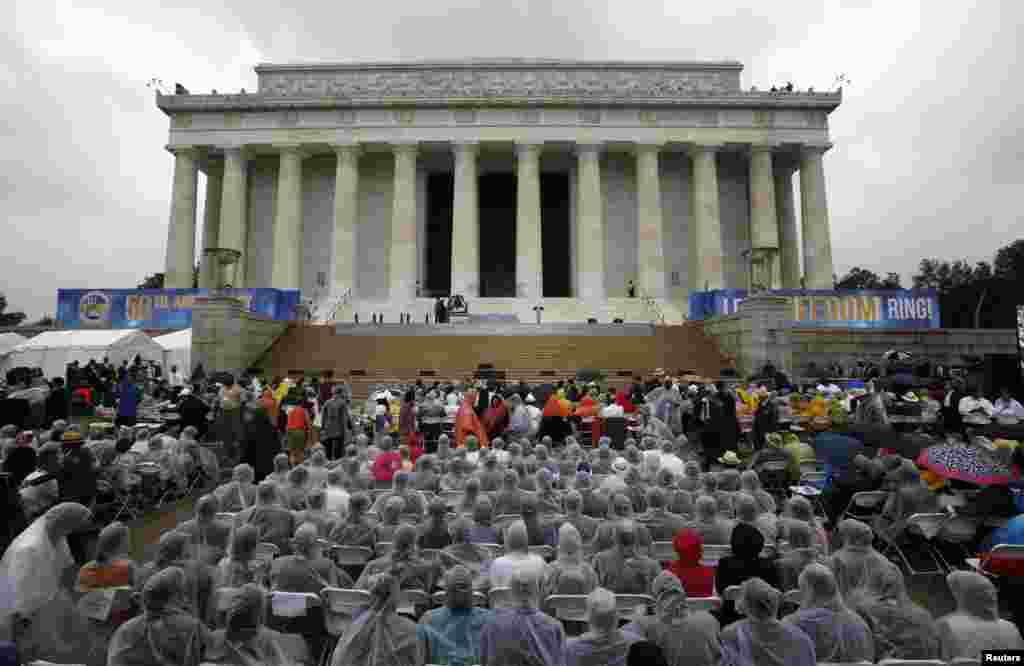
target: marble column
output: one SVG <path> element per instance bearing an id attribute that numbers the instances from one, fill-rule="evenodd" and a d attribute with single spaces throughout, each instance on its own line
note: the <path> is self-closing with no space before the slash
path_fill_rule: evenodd
<path id="1" fill-rule="evenodd" d="M 833 269 L 830 230 L 823 163 L 823 154 L 831 146 L 806 146 L 801 150 L 800 165 L 801 211 L 803 240 L 805 286 L 809 289 L 833 289 Z"/>
<path id="2" fill-rule="evenodd" d="M 277 182 L 273 231 L 273 246 L 272 287 L 278 289 L 302 289 L 303 250 L 302 162 L 304 155 L 301 146 L 297 144 L 277 145 L 280 152 L 280 163 Z"/>
<path id="3" fill-rule="evenodd" d="M 776 266 L 779 243 L 778 223 L 772 166 L 772 145 L 751 145 L 749 168 L 751 237 L 751 274 L 752 286 L 768 289 L 776 287 Z"/>
<path id="4" fill-rule="evenodd" d="M 356 232 L 359 219 L 359 159 L 362 148 L 357 144 L 334 145 L 337 158 L 333 216 L 334 214 L 334 258 L 333 295 L 338 298 L 353 297 L 357 282 L 358 258 L 357 237 Z"/>
<path id="5" fill-rule="evenodd" d="M 792 184 L 794 169 L 790 163 L 776 161 L 774 165 L 775 192 L 779 234 L 779 270 L 781 287 L 785 289 L 800 289 L 800 255 L 794 194 Z"/>
<path id="6" fill-rule="evenodd" d="M 601 144 L 579 144 L 576 148 L 578 160 L 578 172 L 576 218 L 577 233 L 576 264 L 578 273 L 576 297 L 581 299 L 591 301 L 602 300 L 604 296 L 605 238 L 603 215 L 604 202 L 602 195 L 601 170 L 600 164 Z"/>
<path id="7" fill-rule="evenodd" d="M 690 228 L 689 259 L 690 274 L 689 283 L 691 292 L 724 288 L 724 265 L 717 170 L 717 151 L 719 147 L 715 145 L 694 145 L 690 151 L 693 166 L 691 184 L 692 188 L 691 197 L 692 214 Z"/>
<path id="8" fill-rule="evenodd" d="M 175 158 L 171 206 L 166 255 L 164 288 L 191 288 L 193 284 L 193 270 L 195 254 L 195 241 L 198 159 L 198 151 L 193 147 L 171 148 Z"/>
<path id="9" fill-rule="evenodd" d="M 220 221 L 224 163 L 219 160 L 211 160 L 206 166 L 206 194 L 205 198 L 201 254 L 200 256 L 199 287 L 206 289 L 219 287 L 220 266 L 203 252 L 207 249 L 220 247 Z"/>
<path id="10" fill-rule="evenodd" d="M 541 210 L 540 171 L 540 154 L 543 147 L 541 144 L 518 144 L 516 148 L 517 166 L 516 261 L 516 283 L 522 286 L 522 292 L 516 295 L 534 301 L 543 297 Z"/>
<path id="11" fill-rule="evenodd" d="M 417 250 L 416 246 L 417 226 L 416 185 L 417 143 L 395 144 L 393 148 L 394 160 L 391 229 L 391 244 L 389 256 L 390 274 L 390 297 L 395 307 L 405 307 L 415 296 L 415 286 L 417 279 Z"/>
<path id="12" fill-rule="evenodd" d="M 666 282 L 663 231 L 663 217 L 661 201 L 659 165 L 659 155 L 660 145 L 637 145 L 635 149 L 637 186 L 638 256 L 637 260 L 639 295 L 660 299 L 664 298 Z"/>
<path id="13" fill-rule="evenodd" d="M 224 275 L 223 270 L 218 268 L 216 282 L 228 283 L 235 288 L 246 288 L 247 221 L 248 206 L 247 199 L 248 151 L 243 147 L 224 148 L 223 187 L 220 212 L 220 235 L 219 242 L 224 248 L 237 250 L 241 253 L 237 264 L 232 268 L 227 269 L 228 275 Z"/>
<path id="14" fill-rule="evenodd" d="M 455 161 L 454 168 L 454 190 L 451 261 L 451 294 L 459 294 L 469 298 L 479 296 L 480 244 L 479 201 L 478 184 L 478 144 L 466 142 L 453 144 Z"/>

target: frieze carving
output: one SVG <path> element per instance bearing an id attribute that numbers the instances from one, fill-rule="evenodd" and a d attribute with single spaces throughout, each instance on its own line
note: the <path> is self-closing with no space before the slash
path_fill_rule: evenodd
<path id="1" fill-rule="evenodd" d="M 262 95 L 300 97 L 325 97 L 341 99 L 506 98 L 617 98 L 675 98 L 739 92 L 739 71 L 696 67 L 692 69 L 613 69 L 479 69 L 366 69 L 263 71 L 259 72 L 259 90 Z"/>

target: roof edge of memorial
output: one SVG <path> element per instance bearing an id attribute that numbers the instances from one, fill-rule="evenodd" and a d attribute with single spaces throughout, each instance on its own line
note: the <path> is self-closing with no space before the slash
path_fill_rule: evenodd
<path id="1" fill-rule="evenodd" d="M 381 70 L 422 70 L 465 69 L 469 70 L 504 69 L 622 69 L 626 70 L 647 69 L 676 70 L 718 70 L 741 71 L 744 66 L 738 61 L 732 60 L 710 61 L 633 61 L 619 60 L 599 61 L 563 59 L 523 58 L 470 58 L 451 60 L 366 61 L 326 63 L 261 63 L 254 68 L 257 73 L 274 72 L 360 71 Z"/>
<path id="2" fill-rule="evenodd" d="M 365 98 L 345 97 L 315 97 L 272 95 L 253 93 L 223 95 L 169 94 L 157 94 L 157 106 L 166 113 L 186 112 L 263 111 L 384 108 L 502 107 L 506 108 L 575 107 L 749 108 L 768 109 L 817 109 L 832 111 L 842 103 L 842 91 L 777 93 L 764 91 L 752 91 L 727 94 L 707 94 L 684 97 L 589 96 L 483 97 L 369 97 Z"/>

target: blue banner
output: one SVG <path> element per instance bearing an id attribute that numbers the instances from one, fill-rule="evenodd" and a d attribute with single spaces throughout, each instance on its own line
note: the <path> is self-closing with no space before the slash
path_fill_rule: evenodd
<path id="1" fill-rule="evenodd" d="M 205 289 L 103 289 L 95 290 L 61 289 L 58 293 L 57 320 L 63 329 L 120 329 L 129 328 L 152 329 L 184 329 L 192 326 L 192 308 L 196 298 L 208 296 L 209 291 Z M 277 320 L 287 321 L 296 319 L 296 308 L 300 301 L 300 292 L 296 290 L 256 289 L 230 289 L 227 294 L 243 301 L 251 312 Z"/>
<path id="2" fill-rule="evenodd" d="M 790 298 L 792 305 L 792 322 L 802 325 L 829 327 L 864 328 L 940 328 L 939 298 L 935 290 L 772 290 L 769 295 Z M 690 320 L 700 320 L 736 313 L 747 294 L 747 290 L 714 290 L 701 292 L 691 292 L 689 299 Z"/>

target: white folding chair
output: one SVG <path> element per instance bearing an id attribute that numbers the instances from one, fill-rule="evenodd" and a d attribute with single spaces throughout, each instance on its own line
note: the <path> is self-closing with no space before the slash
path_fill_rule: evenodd
<path id="1" fill-rule="evenodd" d="M 620 618 L 629 618 L 635 615 L 646 615 L 649 608 L 654 606 L 654 600 L 652 596 L 641 594 L 615 594 L 617 611 Z"/>
<path id="2" fill-rule="evenodd" d="M 544 604 L 551 614 L 558 619 L 564 621 L 584 622 L 587 620 L 586 601 L 586 595 L 551 595 L 545 600 Z"/>
<path id="3" fill-rule="evenodd" d="M 501 544 L 485 543 L 477 543 L 478 547 L 487 551 L 491 560 L 502 556 L 504 553 L 504 548 Z"/>
<path id="4" fill-rule="evenodd" d="M 784 593 L 782 597 L 782 603 L 798 606 L 800 605 L 802 598 L 802 593 L 798 588 L 793 590 L 790 590 Z"/>
<path id="5" fill-rule="evenodd" d="M 473 605 L 479 607 L 487 607 L 487 598 L 481 591 L 473 591 Z M 434 606 L 443 606 L 446 601 L 446 590 L 441 590 L 434 593 L 431 598 Z"/>
<path id="6" fill-rule="evenodd" d="M 653 541 L 650 550 L 650 557 L 660 562 L 670 562 L 677 559 L 677 554 L 674 548 L 672 541 Z"/>
<path id="7" fill-rule="evenodd" d="M 736 602 L 739 598 L 742 592 L 742 587 L 739 585 L 731 585 L 721 592 L 721 598 L 728 601 Z"/>
<path id="8" fill-rule="evenodd" d="M 391 551 L 392 547 L 392 542 L 377 542 L 374 547 L 374 551 L 377 557 L 384 557 L 388 555 Z"/>
<path id="9" fill-rule="evenodd" d="M 331 556 L 336 564 L 340 566 L 362 566 L 374 558 L 374 550 L 364 547 L 337 545 L 331 547 L 329 551 Z"/>
<path id="10" fill-rule="evenodd" d="M 502 514 L 495 517 L 492 522 L 493 525 L 498 531 L 503 533 L 508 526 L 517 521 L 522 519 L 522 516 L 518 514 Z"/>
<path id="11" fill-rule="evenodd" d="M 218 512 L 215 517 L 220 520 L 225 521 L 234 526 L 237 518 L 237 513 L 227 512 Z"/>
<path id="12" fill-rule="evenodd" d="M 405 612 L 409 614 L 414 614 L 417 609 L 430 608 L 432 600 L 429 594 L 423 590 L 417 589 L 404 589 L 399 591 L 399 596 L 397 606 L 398 612 Z"/>
<path id="13" fill-rule="evenodd" d="M 489 607 L 493 609 L 509 608 L 514 606 L 515 604 L 511 594 L 511 589 L 507 587 L 495 587 L 490 590 L 488 596 Z"/>
<path id="14" fill-rule="evenodd" d="M 356 589 L 325 587 L 320 594 L 325 607 L 329 612 L 353 616 L 372 605 L 372 596 L 369 591 Z"/>
<path id="15" fill-rule="evenodd" d="M 689 597 L 687 600 L 687 608 L 693 611 L 716 611 L 720 609 L 723 601 L 720 597 Z"/>
<path id="16" fill-rule="evenodd" d="M 305 593 L 274 591 L 270 593 L 271 609 L 272 616 L 286 618 L 302 617 L 307 614 L 309 609 L 323 604 L 320 596 L 310 593 Z"/>
<path id="17" fill-rule="evenodd" d="M 888 497 L 888 493 L 884 491 L 866 491 L 855 493 L 851 498 L 841 517 L 842 519 L 851 518 L 863 521 L 872 519 L 876 513 L 880 511 Z"/>
<path id="18" fill-rule="evenodd" d="M 719 560 L 731 554 L 731 547 L 727 545 L 704 545 L 702 563 L 703 566 L 713 567 L 717 566 Z"/>

